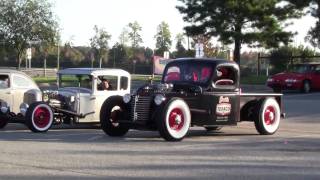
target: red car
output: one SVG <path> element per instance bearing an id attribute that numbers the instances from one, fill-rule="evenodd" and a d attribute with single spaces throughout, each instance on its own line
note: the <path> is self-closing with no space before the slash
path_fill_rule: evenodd
<path id="1" fill-rule="evenodd" d="M 299 90 L 302 92 L 307 93 L 311 91 L 309 90 L 315 90 L 320 89 L 320 63 L 302 63 L 304 64 L 299 64 L 295 65 L 292 71 L 279 73 L 272 76 L 267 79 L 267 86 L 271 87 L 274 91 L 275 92 L 279 92 L 283 90 Z"/>

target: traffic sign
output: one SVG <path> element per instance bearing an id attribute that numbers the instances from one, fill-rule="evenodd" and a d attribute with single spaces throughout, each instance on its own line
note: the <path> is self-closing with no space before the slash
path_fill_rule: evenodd
<path id="1" fill-rule="evenodd" d="M 196 43 L 195 46 L 195 57 L 199 58 L 204 57 L 204 45 L 201 43 Z"/>

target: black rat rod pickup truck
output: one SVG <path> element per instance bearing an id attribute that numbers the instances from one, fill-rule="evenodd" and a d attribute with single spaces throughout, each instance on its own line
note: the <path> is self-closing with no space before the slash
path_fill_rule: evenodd
<path id="1" fill-rule="evenodd" d="M 173 60 L 166 65 L 161 82 L 160 84 L 147 84 L 141 87 L 132 95 L 128 94 L 123 97 L 118 96 L 114 96 L 104 103 L 100 113 L 100 120 L 103 131 L 110 136 L 122 136 L 126 134 L 129 129 L 158 130 L 163 138 L 168 141 L 178 141 L 183 139 L 191 126 L 201 126 L 208 130 L 217 130 L 224 126 L 237 125 L 238 122 L 245 121 L 253 121 L 257 131 L 263 135 L 267 135 L 274 134 L 279 127 L 280 119 L 284 114 L 282 111 L 282 94 L 248 93 L 242 93 L 239 87 L 239 82 L 240 78 L 239 67 L 235 62 L 216 59 L 205 59 L 185 58 Z"/>

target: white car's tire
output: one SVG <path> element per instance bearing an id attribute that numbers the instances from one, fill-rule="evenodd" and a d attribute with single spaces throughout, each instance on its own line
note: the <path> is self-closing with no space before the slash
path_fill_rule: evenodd
<path id="1" fill-rule="evenodd" d="M 107 135 L 116 137 L 119 136 L 123 136 L 129 131 L 129 127 L 126 125 L 122 123 L 116 122 L 119 120 L 123 120 L 124 116 L 128 112 L 122 99 L 122 97 L 118 96 L 114 96 L 116 97 L 111 97 L 104 102 L 101 108 L 100 113 L 100 121 L 102 130 L 107 134 Z"/>
<path id="2" fill-rule="evenodd" d="M 50 106 L 47 104 L 43 102 L 36 102 L 32 104 L 31 104 L 27 110 L 26 115 L 26 124 L 31 131 L 36 132 L 46 132 L 52 126 L 54 117 L 54 114 Z"/>
<path id="3" fill-rule="evenodd" d="M 161 115 L 157 120 L 157 124 L 160 135 L 166 140 L 169 141 L 179 141 L 183 139 L 186 135 L 188 132 L 191 122 L 191 116 L 189 108 L 187 104 L 181 99 L 177 98 L 173 98 L 166 104 L 163 110 Z"/>
<path id="4" fill-rule="evenodd" d="M 256 110 L 256 115 L 254 121 L 256 129 L 261 135 L 269 135 L 273 134 L 278 130 L 280 123 L 281 115 L 281 111 L 278 102 L 273 98 L 267 98 L 259 104 Z"/>
<path id="5" fill-rule="evenodd" d="M 3 129 L 8 123 L 8 118 L 0 112 L 0 129 Z"/>

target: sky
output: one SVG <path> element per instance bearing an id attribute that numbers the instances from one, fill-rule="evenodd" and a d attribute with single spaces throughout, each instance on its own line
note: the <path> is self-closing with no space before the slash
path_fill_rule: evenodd
<path id="1" fill-rule="evenodd" d="M 119 40 L 119 36 L 125 26 L 126 26 L 131 22 L 137 21 L 142 27 L 141 35 L 144 42 L 142 45 L 154 48 L 155 44 L 154 36 L 156 33 L 157 26 L 163 21 L 168 22 L 173 39 L 177 33 L 183 33 L 183 29 L 184 23 L 181 15 L 175 7 L 179 3 L 174 0 L 53 0 L 54 11 L 58 19 L 60 25 L 62 38 L 63 41 L 72 41 L 76 45 L 89 45 L 89 40 L 94 34 L 93 28 L 95 24 L 99 27 L 103 28 L 112 36 L 110 44 L 112 45 Z"/>
<path id="2" fill-rule="evenodd" d="M 89 46 L 90 42 L 89 40 L 94 34 L 93 28 L 95 24 L 100 28 L 104 28 L 108 33 L 112 35 L 109 45 L 111 47 L 114 43 L 119 41 L 119 36 L 123 29 L 128 23 L 136 21 L 142 26 L 142 31 L 141 33 L 143 41 L 142 46 L 153 48 L 155 48 L 155 41 L 154 36 L 156 33 L 157 26 L 163 21 L 168 22 L 173 40 L 178 33 L 183 33 L 183 28 L 186 24 L 183 20 L 181 15 L 175 7 L 180 3 L 176 0 L 51 0 L 54 12 L 57 17 L 60 27 L 62 42 L 71 41 L 75 47 L 83 45 Z M 294 39 L 294 45 L 306 44 L 304 39 L 310 27 L 315 24 L 315 20 L 312 17 L 308 16 L 301 19 L 293 21 L 295 23 L 287 29 L 299 33 Z M 173 48 L 174 47 L 175 41 L 173 41 Z"/>

